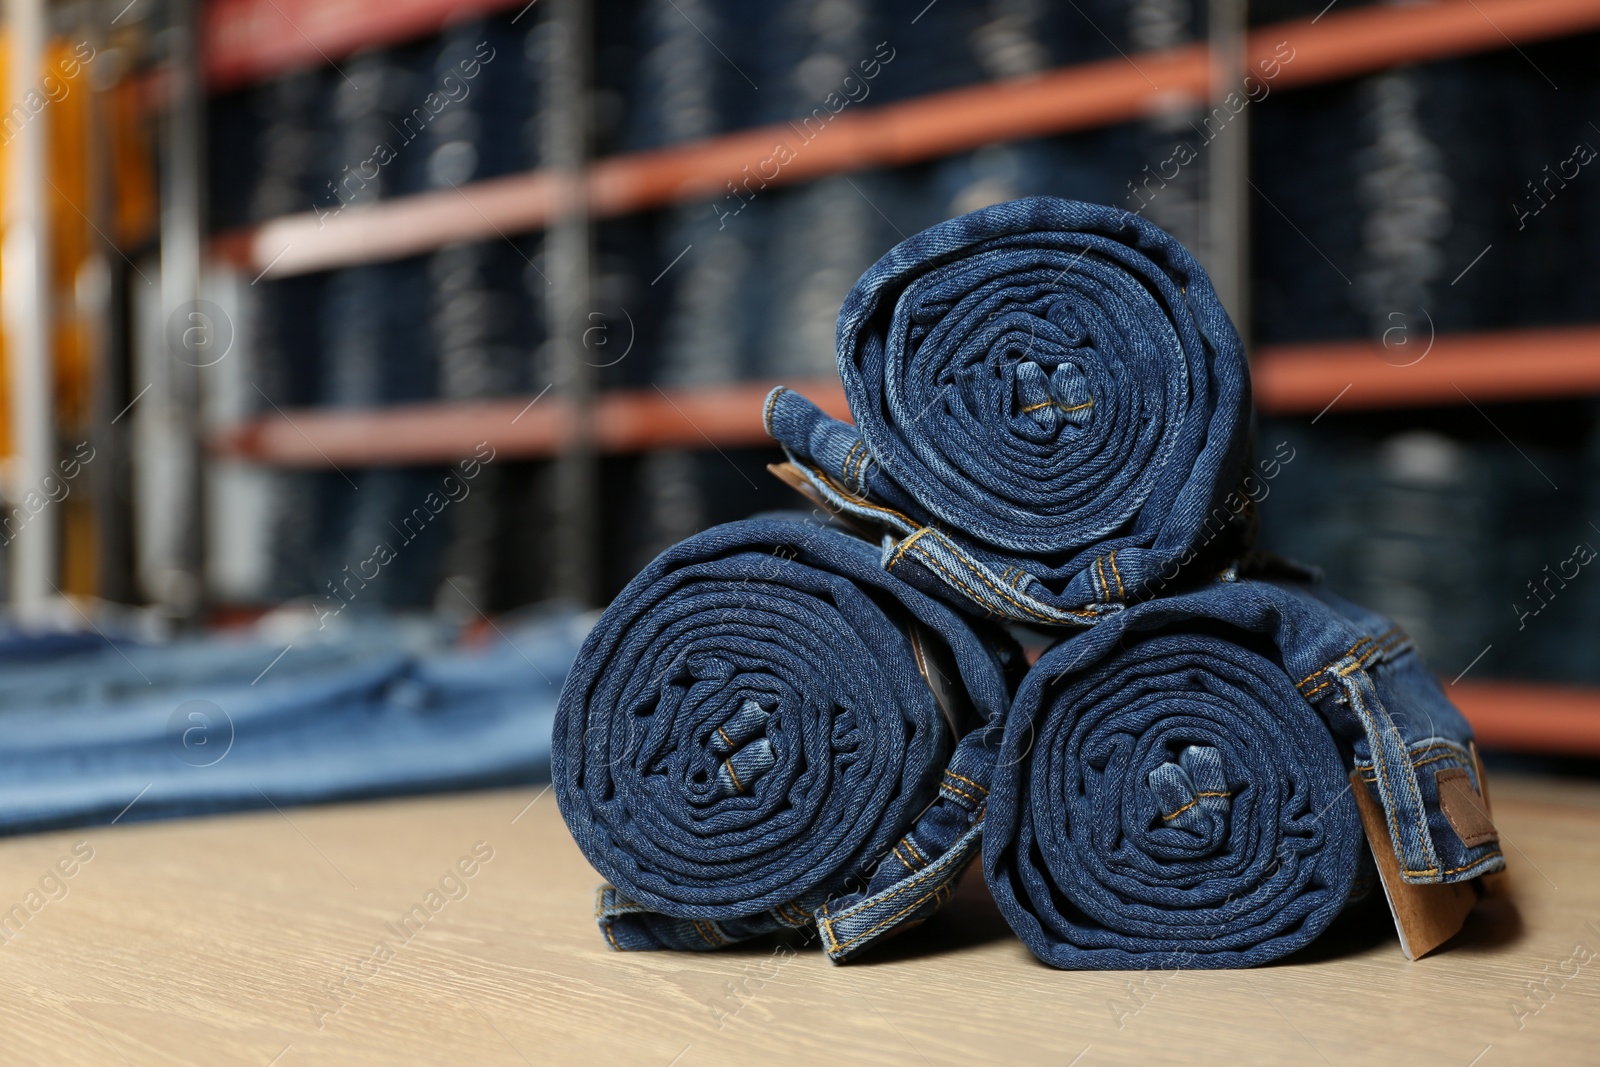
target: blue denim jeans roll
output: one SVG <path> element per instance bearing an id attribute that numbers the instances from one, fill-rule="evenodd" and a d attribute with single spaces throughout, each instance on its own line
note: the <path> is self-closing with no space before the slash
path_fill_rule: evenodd
<path id="1" fill-rule="evenodd" d="M 1370 890 L 1375 875 L 1350 781 L 1354 770 L 1386 816 L 1403 878 L 1417 884 L 1464 881 L 1504 867 L 1498 839 L 1464 841 L 1440 806 L 1440 778 L 1464 773 L 1481 796 L 1468 725 L 1392 623 L 1312 586 L 1280 581 L 1234 580 L 1142 604 L 1045 652 L 1019 688 L 1001 747 L 983 845 L 986 879 L 1006 920 L 1040 960 L 1064 969 L 1218 968 L 1260 965 L 1309 944 L 1351 900 Z"/>
<path id="2" fill-rule="evenodd" d="M 1240 341 L 1202 268 L 1178 242 L 1140 217 L 1114 208 L 1035 196 L 989 207 L 934 226 L 897 245 L 862 276 L 842 307 L 838 325 L 838 364 L 855 427 L 832 419 L 794 392 L 779 389 L 767 400 L 766 425 L 828 506 L 886 530 L 885 566 L 908 581 L 1011 621 L 1058 626 L 1085 626 L 1167 586 L 1197 554 L 1225 558 L 1243 544 L 1249 524 L 1245 511 L 1225 505 L 1245 473 L 1250 412 L 1248 373 Z"/>
<path id="3" fill-rule="evenodd" d="M 558 705 L 552 771 L 560 810 L 585 856 L 607 880 L 595 909 L 602 931 L 614 949 L 711 949 L 769 932 L 817 926 L 831 957 L 842 961 L 947 901 L 955 878 L 976 853 L 987 782 L 1017 660 L 1002 635 L 982 633 L 949 608 L 881 570 L 875 545 L 800 518 L 760 517 L 713 528 L 664 552 L 606 609 L 578 655 Z"/>

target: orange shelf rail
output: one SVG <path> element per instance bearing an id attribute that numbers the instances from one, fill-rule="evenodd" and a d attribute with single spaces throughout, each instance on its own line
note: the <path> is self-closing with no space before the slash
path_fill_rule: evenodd
<path id="1" fill-rule="evenodd" d="M 1479 745 L 1486 749 L 1584 757 L 1600 757 L 1600 689 L 1515 682 L 1464 682 L 1446 689 L 1449 696 L 1472 724 Z"/>
<path id="2" fill-rule="evenodd" d="M 1209 51 L 1201 44 L 1084 64 L 1033 78 L 972 86 L 890 105 L 844 109 L 818 129 L 786 124 L 750 129 L 692 144 L 600 160 L 585 175 L 587 203 L 597 217 L 614 216 L 680 202 L 717 198 L 754 175 L 752 190 L 868 168 L 913 163 L 995 143 L 1114 124 L 1208 95 L 1211 77 Z M 1499 48 L 1600 27 L 1600 0 L 1439 0 L 1417 5 L 1372 7 L 1265 27 L 1251 33 L 1245 50 L 1252 66 L 1277 61 L 1270 91 L 1368 73 L 1393 66 Z M 452 241 L 484 239 L 543 227 L 559 207 L 558 188 L 550 175 L 536 171 L 394 200 L 320 219 L 310 211 L 219 236 L 214 251 L 253 274 L 268 270 L 274 278 L 422 253 Z M 207 60 L 223 72 L 243 68 L 236 44 Z M 215 8 L 276 8 L 290 0 L 226 0 Z M 346 10 L 344 5 L 320 6 L 297 0 L 295 12 Z M 437 7 L 421 0 L 395 1 L 396 12 Z M 478 0 L 469 9 L 502 6 Z"/>
<path id="3" fill-rule="evenodd" d="M 201 48 L 207 85 L 214 92 L 226 91 L 290 71 L 336 61 L 364 47 L 400 43 L 437 33 L 452 22 L 532 4 L 525 0 L 210 0 L 202 9 Z"/>
<path id="4" fill-rule="evenodd" d="M 432 403 L 362 410 L 300 409 L 264 416 L 216 435 L 210 444 L 214 455 L 294 468 L 316 468 L 448 464 L 469 456 L 484 441 L 504 458 L 539 458 L 559 453 L 574 428 L 571 409 L 559 398 L 550 396 L 477 402 Z M 603 453 L 626 453 L 666 447 L 729 448 L 771 445 L 761 421 L 762 401 L 776 382 L 752 382 L 689 390 L 620 390 L 603 394 L 595 406 L 593 430 L 596 447 Z M 833 416 L 850 417 L 837 380 L 791 382 Z"/>
<path id="5" fill-rule="evenodd" d="M 1477 403 L 1600 393 L 1600 326 L 1441 336 L 1413 365 L 1395 367 L 1396 352 L 1364 341 L 1264 348 L 1253 358 L 1252 375 L 1256 404 L 1263 413 L 1290 415 L 1387 407 Z M 264 416 L 218 434 L 211 443 L 215 454 L 288 467 L 373 466 L 454 462 L 485 440 L 503 454 L 526 457 L 550 456 L 560 451 L 572 431 L 571 412 L 558 397 L 470 402 L 435 402 L 375 409 L 303 409 Z M 662 447 L 748 447 L 769 443 L 761 422 L 761 400 L 776 382 L 752 382 L 698 389 L 617 391 L 601 395 L 596 407 L 594 433 L 601 452 L 624 453 Z M 837 417 L 850 418 L 839 383 L 834 379 L 790 383 Z"/>
<path id="6" fill-rule="evenodd" d="M 1600 327 L 1584 326 L 1437 336 L 1432 341 L 1413 335 L 1406 345 L 1390 348 L 1364 341 L 1270 347 L 1262 349 L 1252 360 L 1252 380 L 1257 408 L 1269 414 L 1314 414 L 1322 411 L 1491 402 L 1600 393 Z"/>

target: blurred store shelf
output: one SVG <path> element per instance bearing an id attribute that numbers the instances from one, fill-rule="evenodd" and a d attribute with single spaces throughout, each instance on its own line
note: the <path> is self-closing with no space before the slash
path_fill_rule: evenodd
<path id="1" fill-rule="evenodd" d="M 1268 347 L 1253 358 L 1252 375 L 1257 406 L 1265 414 L 1314 414 L 1336 404 L 1341 411 L 1600 394 L 1600 326 L 1441 336 L 1417 363 L 1396 367 L 1401 351 L 1363 342 Z M 264 416 L 220 433 L 212 442 L 216 454 L 284 467 L 375 466 L 454 461 L 485 440 L 509 456 L 536 457 L 557 454 L 570 431 L 570 413 L 561 401 L 549 396 L 530 405 L 530 397 L 484 402 L 440 402 L 372 409 L 308 409 Z M 761 401 L 775 382 L 753 382 L 699 389 L 615 391 L 601 396 L 595 415 L 598 446 L 604 452 L 623 453 L 666 447 L 747 447 L 769 443 L 761 422 Z M 792 384 L 838 418 L 850 418 L 839 383 L 828 379 Z"/>
<path id="2" fill-rule="evenodd" d="M 587 172 L 587 203 L 596 217 L 610 217 L 716 195 L 765 163 L 775 170 L 765 185 L 786 184 L 843 172 L 924 161 L 991 144 L 1130 121 L 1186 97 L 1198 101 L 1209 92 L 1211 73 L 1206 47 L 1190 45 L 1086 64 L 1031 78 L 972 86 L 891 105 L 842 111 L 812 140 L 797 142 L 795 128 L 787 124 L 750 129 L 682 146 L 614 157 L 596 162 Z M 1249 35 L 1248 61 L 1276 63 L 1273 90 L 1330 81 L 1392 67 L 1550 38 L 1600 26 L 1600 0 L 1443 0 L 1426 4 L 1372 7 L 1268 26 Z M 557 185 L 538 171 L 392 200 L 320 220 L 314 213 L 293 214 L 218 236 L 212 250 L 252 275 L 269 271 L 272 278 L 404 257 L 456 242 L 540 229 L 557 210 Z M 227 0 L 211 7 L 207 32 L 208 76 L 213 86 L 230 85 L 357 47 L 437 28 L 443 7 L 464 15 L 508 6 L 487 0 L 454 6 L 433 2 L 314 4 L 301 0 L 283 9 L 273 0 Z M 798 143 L 782 165 L 772 165 L 776 144 Z M 371 19 L 369 37 L 361 39 L 362 11 Z"/>
<path id="3" fill-rule="evenodd" d="M 360 410 L 303 409 L 271 414 L 221 433 L 211 441 L 214 454 L 292 468 L 391 466 L 452 463 L 470 455 L 484 441 L 501 457 L 534 458 L 558 454 L 572 428 L 572 411 L 559 397 L 545 396 L 480 402 L 433 403 Z M 752 382 L 689 390 L 619 390 L 602 395 L 594 409 L 594 437 L 600 452 L 627 453 L 657 448 L 735 448 L 772 444 L 761 422 L 762 401 L 776 382 Z M 837 380 L 791 383 L 835 417 L 850 417 Z"/>
<path id="4" fill-rule="evenodd" d="M 1448 694 L 1471 722 L 1479 745 L 1486 749 L 1581 757 L 1600 757 L 1600 689 L 1508 682 L 1463 683 L 1447 688 Z"/>
<path id="5" fill-rule="evenodd" d="M 332 62 L 366 47 L 397 43 L 432 34 L 457 21 L 530 4 L 527 0 L 213 0 L 203 7 L 202 50 L 206 83 L 212 91 L 225 91 L 293 70 Z"/>
<path id="6" fill-rule="evenodd" d="M 1600 327 L 1584 326 L 1438 336 L 1434 340 L 1414 335 L 1403 345 L 1388 347 L 1363 340 L 1263 348 L 1252 360 L 1252 381 L 1258 409 L 1267 414 L 1316 414 L 1336 403 L 1338 410 L 1481 403 L 1600 394 Z"/>

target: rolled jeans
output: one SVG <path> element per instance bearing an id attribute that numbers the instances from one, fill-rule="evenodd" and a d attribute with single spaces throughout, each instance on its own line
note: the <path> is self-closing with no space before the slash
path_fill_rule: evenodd
<path id="1" fill-rule="evenodd" d="M 1353 788 L 1367 790 L 1389 830 L 1376 847 L 1393 848 L 1406 883 L 1429 884 L 1469 880 L 1505 866 L 1498 839 L 1463 826 L 1440 797 L 1464 783 L 1482 800 L 1470 729 L 1406 638 L 1391 622 L 1311 585 L 1279 580 L 1233 579 L 1140 605 L 1056 645 L 1041 657 L 1020 686 L 997 761 L 983 851 L 988 886 L 1010 925 L 1040 960 L 1067 969 L 1220 968 L 1263 964 L 1311 943 L 1344 907 L 1370 890 L 1375 876 Z"/>
<path id="2" fill-rule="evenodd" d="M 1201 266 L 1176 240 L 1137 214 L 1048 196 L 997 204 L 936 225 L 895 246 L 860 278 L 839 312 L 837 363 L 855 426 L 834 420 L 792 390 L 776 389 L 766 402 L 765 423 L 819 501 L 884 533 L 882 564 L 912 585 L 1000 618 L 1035 625 L 1082 628 L 1137 601 L 1205 579 L 1248 543 L 1254 512 L 1239 490 L 1248 473 L 1250 407 L 1248 370 L 1238 337 Z"/>
<path id="3" fill-rule="evenodd" d="M 994 751 L 1021 659 L 1013 643 L 881 570 L 876 546 L 830 527 L 794 518 L 761 517 L 716 527 L 670 548 L 639 574 L 604 613 L 583 646 L 560 699 L 555 725 L 554 788 L 564 819 L 585 856 L 610 883 L 600 890 L 595 917 L 613 949 L 717 949 L 767 932 L 817 927 L 832 959 L 843 960 L 926 916 L 948 899 L 955 878 L 976 854 Z"/>

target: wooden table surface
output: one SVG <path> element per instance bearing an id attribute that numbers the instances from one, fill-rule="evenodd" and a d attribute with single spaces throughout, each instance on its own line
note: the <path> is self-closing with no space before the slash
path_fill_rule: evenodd
<path id="1" fill-rule="evenodd" d="M 1407 963 L 1383 912 L 1344 918 L 1305 955 L 1274 967 L 1234 972 L 1061 973 L 1036 963 L 1006 929 L 979 879 L 969 878 L 943 915 L 856 964 L 837 968 L 811 948 L 790 954 L 767 945 L 712 954 L 616 954 L 607 950 L 590 917 L 596 877 L 570 842 L 548 793 L 513 791 L 89 829 L 0 840 L 0 963 L 0 1062 L 203 1065 L 600 1063 L 669 1067 L 776 1062 L 965 1065 L 984 1063 L 1387 1064 L 1492 1067 L 1514 1063 L 1600 1063 L 1600 787 L 1498 777 L 1491 788 L 1512 868 L 1514 903 L 1482 902 L 1459 938 L 1431 958 Z"/>

